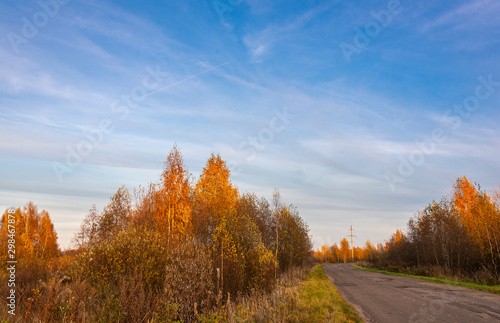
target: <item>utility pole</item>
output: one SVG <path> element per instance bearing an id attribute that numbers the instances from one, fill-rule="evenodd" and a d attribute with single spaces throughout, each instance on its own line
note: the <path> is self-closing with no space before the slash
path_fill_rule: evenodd
<path id="1" fill-rule="evenodd" d="M 351 257 L 351 261 L 354 262 L 354 252 L 353 237 L 356 237 L 353 233 L 352 225 L 351 224 L 349 231 L 348 229 L 349 233 L 346 237 L 349 238 L 350 235 L 350 241 Z M 348 257 L 348 255 L 345 256 Z"/>
<path id="2" fill-rule="evenodd" d="M 353 237 L 352 224 L 350 227 L 351 246 L 351 259 L 353 263 L 354 259 L 354 254 L 353 250 L 354 251 L 353 241 Z"/>

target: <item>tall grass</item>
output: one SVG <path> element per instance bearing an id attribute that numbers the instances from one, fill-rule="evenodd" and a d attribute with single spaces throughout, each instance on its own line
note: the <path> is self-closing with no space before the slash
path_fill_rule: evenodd
<path id="1" fill-rule="evenodd" d="M 301 268 L 295 268 L 283 275 L 276 287 L 270 294 L 257 293 L 244 298 L 235 304 L 231 304 L 228 310 L 228 322 L 362 322 L 354 309 L 342 299 L 337 290 L 325 275 L 321 265 L 318 265 L 311 269 Z"/>
<path id="2" fill-rule="evenodd" d="M 31 294 L 24 291 L 19 301 L 20 305 L 14 318 L 3 309 L 0 313 L 0 320 L 11 322 L 196 322 L 352 322 L 361 322 L 354 310 L 342 300 L 335 288 L 324 274 L 321 266 L 310 267 L 294 267 L 281 275 L 272 289 L 266 288 L 254 289 L 247 295 L 234 296 L 228 295 L 211 295 L 211 285 L 204 286 L 194 279 L 190 282 L 180 279 L 176 298 L 172 298 L 172 288 L 155 291 L 147 288 L 141 275 L 122 277 L 117 290 L 101 289 L 85 279 L 69 282 L 56 273 L 48 282 L 37 281 L 25 286 L 32 288 Z M 191 268 L 197 264 L 193 262 L 182 270 L 199 270 L 203 268 Z"/>

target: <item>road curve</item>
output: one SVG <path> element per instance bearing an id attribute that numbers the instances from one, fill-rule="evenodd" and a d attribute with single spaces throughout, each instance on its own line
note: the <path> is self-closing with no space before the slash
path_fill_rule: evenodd
<path id="1" fill-rule="evenodd" d="M 500 322 L 500 295 L 496 295 L 458 287 L 438 284 L 410 278 L 388 275 L 356 269 L 347 264 L 324 265 L 325 274 L 329 277 L 345 300 L 354 306 L 364 321 L 369 322 L 409 322 L 413 323 L 436 322 L 456 322 L 460 323 L 483 322 Z"/>

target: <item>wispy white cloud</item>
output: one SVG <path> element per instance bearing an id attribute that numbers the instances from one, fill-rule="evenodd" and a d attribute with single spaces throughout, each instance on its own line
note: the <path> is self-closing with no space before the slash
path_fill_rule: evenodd
<path id="1" fill-rule="evenodd" d="M 465 2 L 446 12 L 429 22 L 425 24 L 421 28 L 423 32 L 427 32 L 434 28 L 443 27 L 449 27 L 457 30 L 464 29 L 468 29 L 482 27 L 492 27 L 500 25 L 500 22 L 497 18 L 500 12 L 500 4 L 498 1 L 490 0 L 471 0 Z"/>
<path id="2" fill-rule="evenodd" d="M 323 4 L 307 11 L 298 16 L 288 20 L 282 24 L 271 23 L 267 27 L 260 31 L 248 34 L 243 39 L 246 46 L 251 56 L 256 62 L 260 62 L 263 56 L 272 48 L 275 43 L 291 38 L 312 19 L 321 12 L 327 10 L 331 4 Z"/>

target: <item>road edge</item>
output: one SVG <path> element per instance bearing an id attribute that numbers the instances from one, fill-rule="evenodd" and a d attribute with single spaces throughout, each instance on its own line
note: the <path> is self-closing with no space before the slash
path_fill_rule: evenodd
<path id="1" fill-rule="evenodd" d="M 324 264 L 323 266 L 322 264 L 322 269 L 325 275 L 334 286 L 345 302 L 352 306 L 356 311 L 360 317 L 362 321 L 366 323 L 370 323 L 373 322 L 373 321 L 367 312 L 359 305 L 355 303 L 350 299 L 348 295 L 347 295 L 336 286 L 334 279 L 328 275 L 324 269 L 324 266 L 328 266 L 343 265 L 341 264 Z M 353 267 L 354 268 L 360 270 L 360 269 Z"/>

